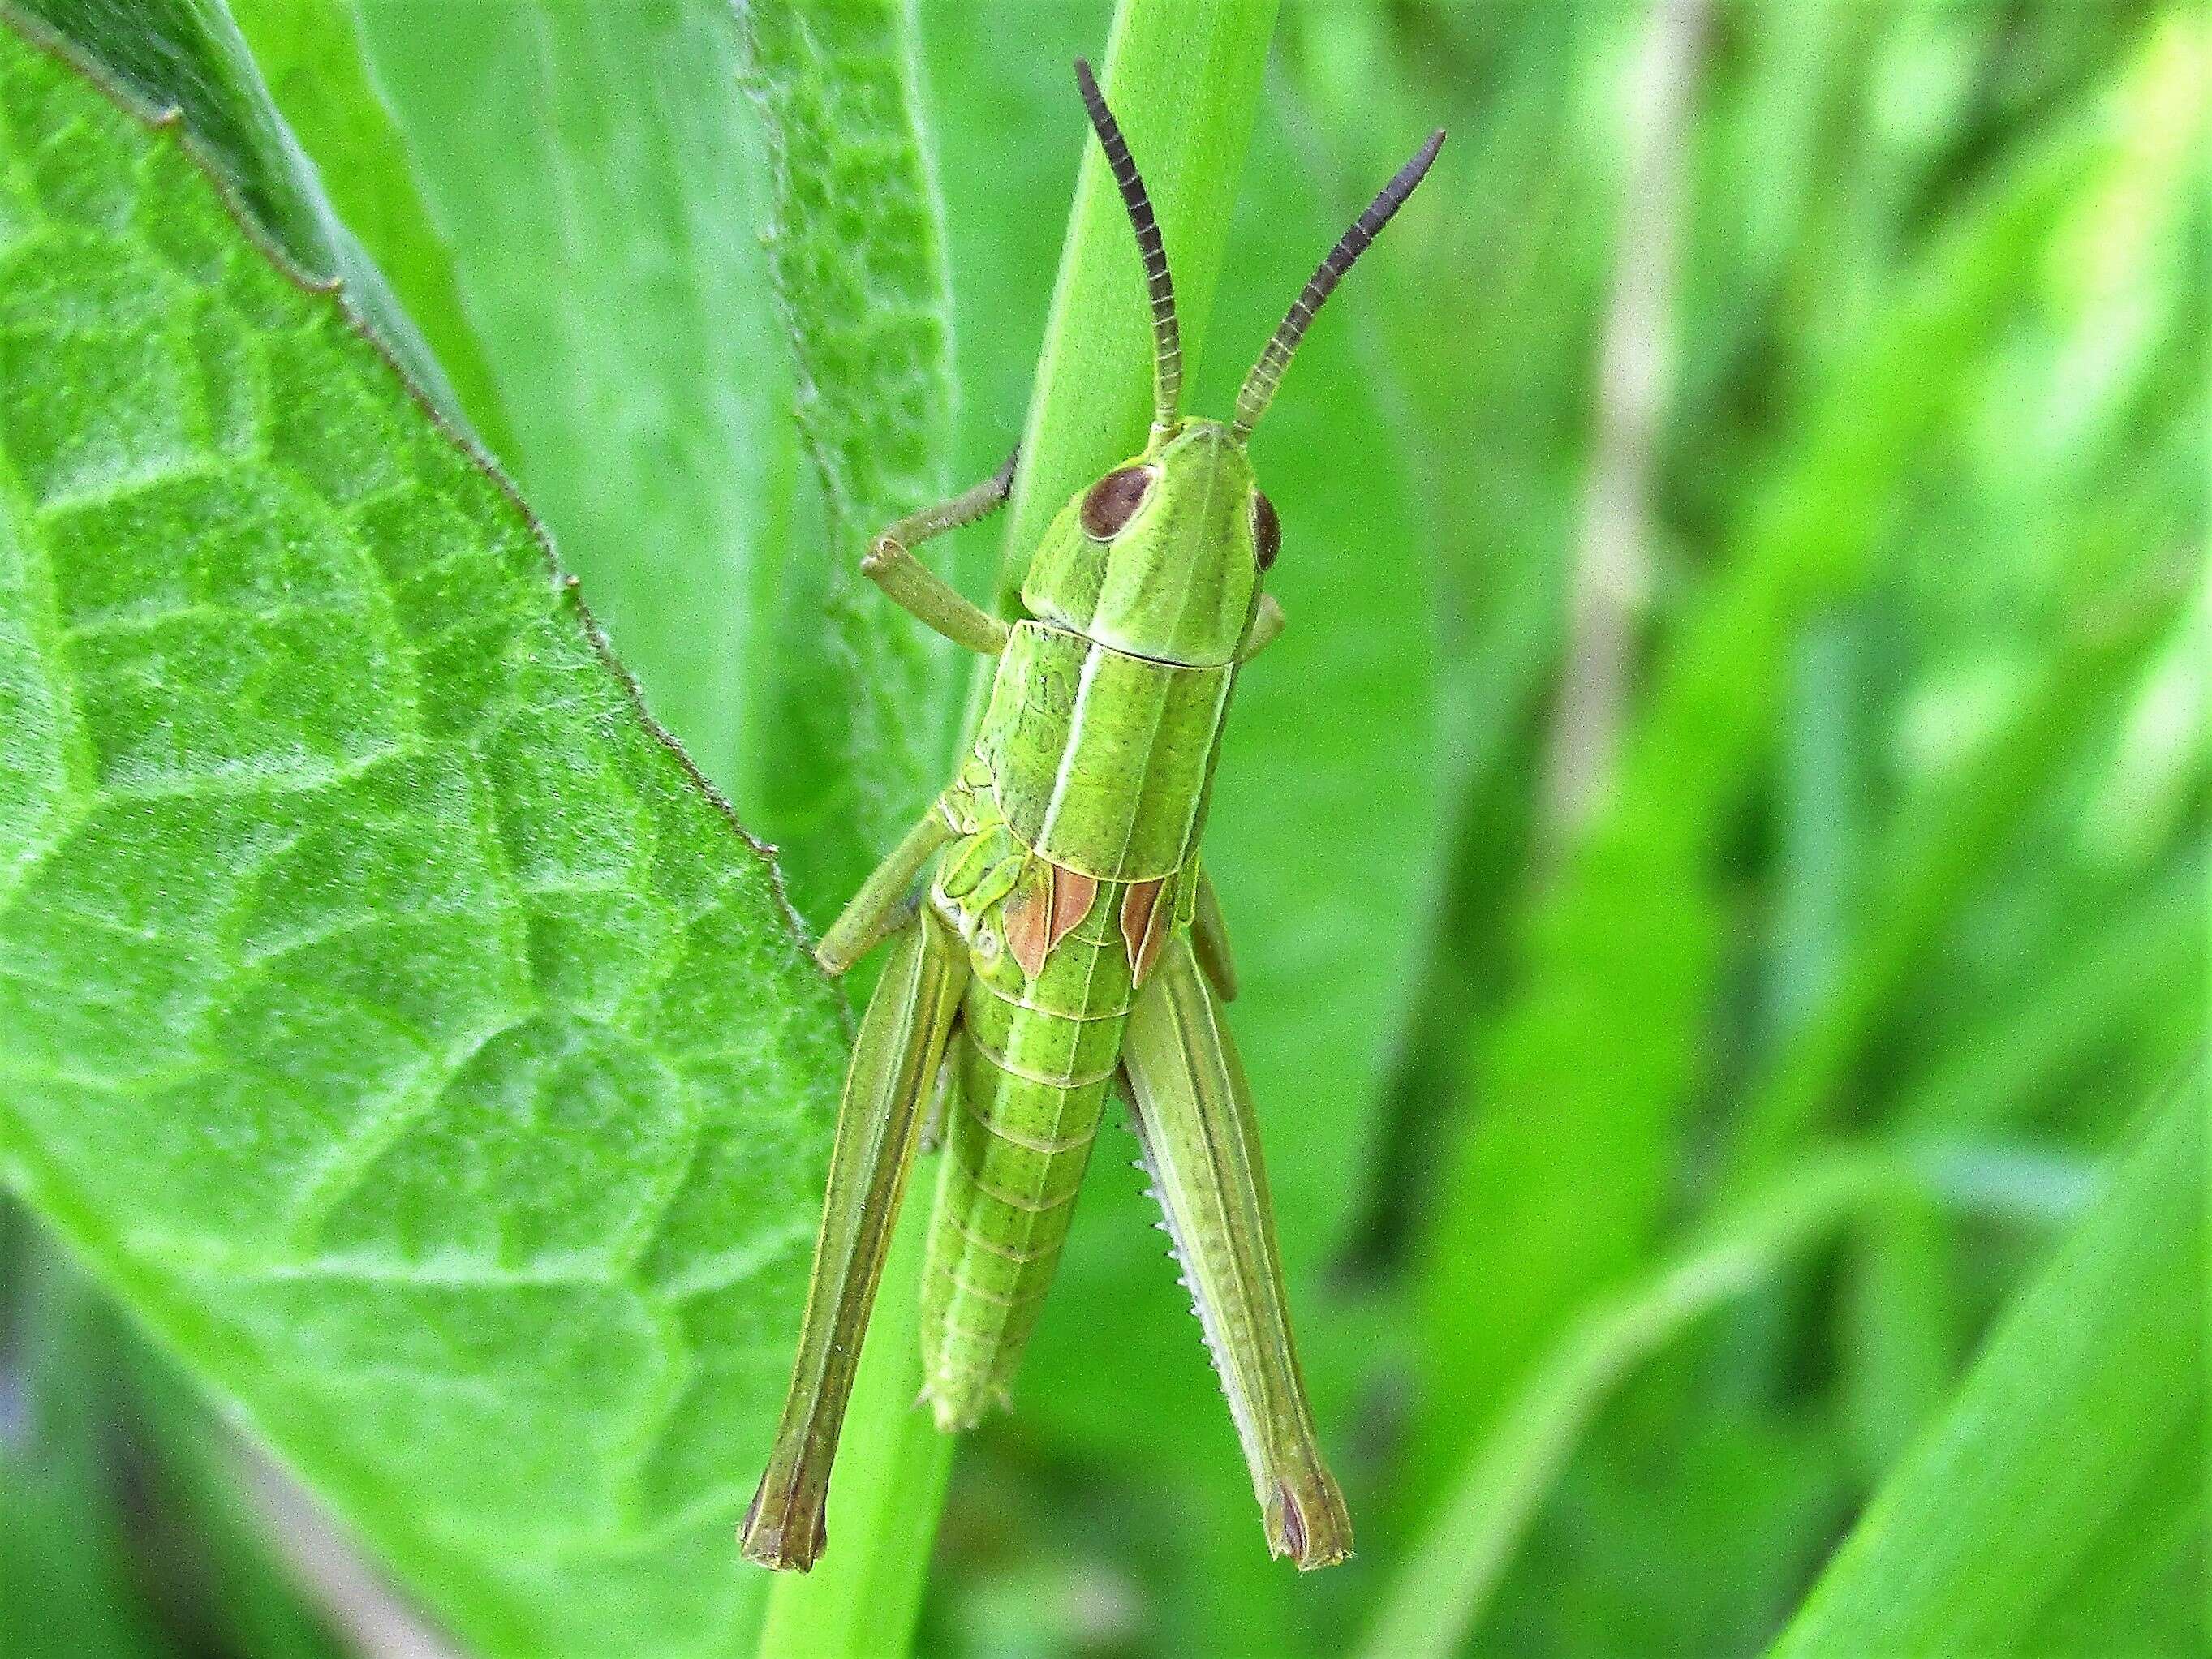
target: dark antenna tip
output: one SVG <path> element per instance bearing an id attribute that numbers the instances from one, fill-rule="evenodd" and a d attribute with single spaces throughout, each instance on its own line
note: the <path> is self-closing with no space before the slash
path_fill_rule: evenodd
<path id="1" fill-rule="evenodd" d="M 1379 191 L 1327 254 L 1299 294 L 1240 388 L 1231 434 L 1238 442 L 1245 441 L 1272 400 L 1295 351 L 1319 310 L 1341 279 L 1426 175 L 1447 134 L 1438 127 Z"/>
<path id="2" fill-rule="evenodd" d="M 1079 92 L 1132 224 L 1142 262 L 1154 333 L 1155 399 L 1154 429 L 1164 430 L 1173 425 L 1179 404 L 1182 374 L 1180 340 L 1171 281 L 1164 244 L 1146 187 L 1117 122 L 1103 95 L 1087 59 L 1078 57 L 1074 65 Z"/>

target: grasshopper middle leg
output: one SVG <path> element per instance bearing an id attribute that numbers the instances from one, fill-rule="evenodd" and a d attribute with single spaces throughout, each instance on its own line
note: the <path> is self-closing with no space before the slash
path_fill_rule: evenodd
<path id="1" fill-rule="evenodd" d="M 933 855 L 954 837 L 955 832 L 940 809 L 933 805 L 872 873 L 817 945 L 814 954 L 825 973 L 840 975 L 911 918 L 907 896 L 916 877 Z"/>

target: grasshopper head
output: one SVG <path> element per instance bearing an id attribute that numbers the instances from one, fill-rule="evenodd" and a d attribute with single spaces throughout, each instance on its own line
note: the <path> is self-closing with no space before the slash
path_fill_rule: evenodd
<path id="1" fill-rule="evenodd" d="M 1045 535 L 1023 586 L 1023 604 L 1034 617 L 1084 633 L 1116 649 L 1174 663 L 1212 666 L 1232 662 L 1243 641 L 1279 539 L 1273 509 L 1256 487 L 1244 447 L 1221 422 L 1193 419 L 1156 432 L 1145 453 L 1111 471 L 1067 503 Z"/>
<path id="2" fill-rule="evenodd" d="M 1181 417 L 1182 358 L 1171 280 L 1157 221 L 1127 145 L 1086 64 L 1075 65 L 1084 102 L 1133 225 L 1144 268 L 1154 332 L 1155 411 L 1151 439 L 1144 453 L 1105 475 L 1065 506 L 1046 534 L 1024 583 L 1022 599 L 1031 614 L 1135 654 L 1192 665 L 1218 665 L 1235 660 L 1255 614 L 1262 580 L 1280 545 L 1276 511 L 1255 485 L 1245 446 L 1269 403 L 1307 327 L 1334 286 L 1424 177 L 1444 137 L 1438 131 L 1381 191 L 1316 270 L 1241 387 L 1232 422 Z"/>

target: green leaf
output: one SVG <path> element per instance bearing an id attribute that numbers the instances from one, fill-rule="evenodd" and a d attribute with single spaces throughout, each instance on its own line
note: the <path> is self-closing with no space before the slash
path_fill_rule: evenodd
<path id="1" fill-rule="evenodd" d="M 317 277 L 343 279 L 356 305 L 422 390 L 451 418 L 459 419 L 459 408 L 436 360 L 392 294 L 382 273 L 322 196 L 312 168 L 279 115 L 227 10 L 185 0 L 149 0 L 138 9 L 118 7 L 104 0 L 9 0 L 94 57 L 109 76 L 153 110 L 177 109 L 250 216 L 301 270 Z"/>
<path id="2" fill-rule="evenodd" d="M 730 1540 L 783 1380 L 842 1048 L 840 1002 L 805 959 L 770 866 L 641 713 L 517 501 L 435 421 L 331 292 L 299 280 L 254 243 L 174 129 L 147 125 L 52 52 L 0 30 L 0 1168 L 118 1297 L 324 1497 L 459 1635 L 491 1654 L 726 1653 L 750 1631 L 761 1586 L 734 1569 Z"/>
<path id="3" fill-rule="evenodd" d="M 461 298 L 514 430 L 501 452 L 657 719 L 768 839 L 798 841 L 778 805 L 777 774 L 816 765 L 789 740 L 791 674 L 823 653 L 819 570 L 841 555 L 824 546 L 791 419 L 790 358 L 773 312 L 763 246 L 768 173 L 762 142 L 737 83 L 742 42 L 727 0 L 643 0 L 616 6 L 525 0 L 442 6 L 404 0 L 342 0 L 356 12 L 376 84 L 387 99 L 434 218 L 450 246 Z"/>
<path id="4" fill-rule="evenodd" d="M 805 709 L 785 749 L 822 757 L 812 769 L 786 764 L 778 807 L 806 842 L 793 854 L 808 888 L 842 902 L 945 784 L 955 741 L 956 696 L 968 672 L 949 646 L 861 580 L 856 567 L 869 538 L 897 517 L 945 496 L 954 414 L 950 290 L 939 203 L 919 115 L 913 11 L 896 0 L 853 0 L 828 9 L 787 0 L 749 0 L 744 6 L 748 87 L 759 106 L 770 161 L 770 272 L 799 371 L 795 412 L 828 507 L 825 596 L 831 629 L 816 652 L 817 682 L 791 687 Z"/>
<path id="5" fill-rule="evenodd" d="M 2202 1652 L 2206 1520 L 2202 1479 L 2206 1404 L 2200 1312 L 2205 1277 L 2205 1100 L 2201 1077 L 2178 1091 L 2115 1163 L 2106 1191 L 2007 1313 L 1942 1420 L 1887 1482 L 1772 1652 L 1775 1659 L 1872 1654 L 2186 1653 Z"/>
<path id="6" fill-rule="evenodd" d="M 348 0 L 239 0 L 231 8 L 273 100 L 314 165 L 316 180 L 341 221 L 372 258 L 445 372 L 465 417 L 496 455 L 511 455 L 515 449 L 489 364 L 465 313 L 451 249 L 432 221 L 392 116 L 370 77 L 358 20 Z"/>

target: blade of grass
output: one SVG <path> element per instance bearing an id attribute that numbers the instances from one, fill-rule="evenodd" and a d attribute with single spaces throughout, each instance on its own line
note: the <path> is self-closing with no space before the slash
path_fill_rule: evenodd
<path id="1" fill-rule="evenodd" d="M 1771 1654 L 1770 1659 L 1893 1653 L 2143 1652 L 2142 1630 L 2202 1636 L 2205 1397 L 2201 1311 L 2205 1273 L 2205 1101 L 2201 1074 L 2174 1091 L 2115 1164 L 2104 1194 L 2012 1306 L 1940 1423 L 1885 1485 Z M 2112 1593 L 2115 1581 L 2148 1591 L 2186 1584 L 2186 1611 L 2156 1618 L 2145 1601 Z M 2052 1646 L 2043 1633 L 2070 1630 L 2075 1645 Z M 2099 1615 L 2087 1630 L 2080 1603 Z"/>
<path id="2" fill-rule="evenodd" d="M 451 248 L 430 216 L 398 128 L 370 76 L 359 21 L 349 0 L 235 0 L 230 7 L 272 96 L 313 165 L 319 182 L 344 225 L 365 246 L 444 370 L 464 413 L 489 450 L 512 465 L 516 450 L 489 362 L 465 310 Z"/>
<path id="3" fill-rule="evenodd" d="M 1710 1227 L 1703 1238 L 1634 1286 L 1590 1307 L 1568 1325 L 1477 1445 L 1411 1556 L 1388 1587 L 1359 1651 L 1364 1659 L 1446 1659 L 1462 1647 L 1541 1499 L 1552 1487 L 1597 1407 L 1627 1373 L 1700 1316 L 1771 1279 L 1787 1261 L 1870 1201 L 1908 1179 L 1909 1171 L 1893 1159 L 1869 1153 L 1838 1153 L 1800 1165 Z"/>
<path id="4" fill-rule="evenodd" d="M 2007 1160 L 2007 1150 L 1934 1144 L 1812 1153 L 1702 1227 L 1694 1239 L 1636 1283 L 1585 1307 L 1553 1344 L 1491 1430 L 1478 1440 L 1413 1552 L 1385 1591 L 1359 1652 L 1364 1659 L 1443 1659 L 1460 1650 L 1478 1623 L 1539 1505 L 1556 1482 L 1598 1408 L 1635 1369 L 1716 1308 L 1771 1285 L 1796 1257 L 1839 1229 L 1902 1200 L 2033 1221 L 2047 1217 L 1971 1173 L 1977 1163 Z"/>
<path id="5" fill-rule="evenodd" d="M 840 1444 L 826 1520 L 831 1547 L 809 1573 L 779 1575 L 771 1591 L 758 1650 L 761 1659 L 873 1659 L 908 1650 L 921 1604 L 957 1437 L 939 1432 L 919 1403 L 922 1385 L 919 1291 L 930 1217 L 926 1192 L 916 1181 L 896 1229 Z"/>
<path id="6" fill-rule="evenodd" d="M 1947 1214 L 1921 1194 L 1905 1193 L 1879 1206 L 1853 1230 L 1845 1247 L 1836 1317 L 1840 1413 L 1862 1492 L 1896 1460 L 1948 1397 L 1956 1376 L 1968 1323 L 1960 1280 L 1968 1248 Z M 1770 1330 L 1790 1331 L 1786 1313 L 1778 1307 L 1777 1316 L 1739 1335 L 1731 1359 L 1741 1365 L 1742 1391 L 1776 1394 Z M 1776 1293 L 1778 1305 L 1786 1301 L 1785 1289 Z"/>
<path id="7" fill-rule="evenodd" d="M 1206 0 L 1183 6 L 1160 0 L 1125 0 L 1116 9 L 1105 49 L 1101 82 L 1144 174 L 1172 266 L 1185 358 L 1200 362 L 1243 164 L 1256 112 L 1277 0 Z M 1012 615 L 1026 559 L 1054 514 L 1076 491 L 1140 447 L 1151 410 L 1151 341 L 1139 264 L 1125 212 L 1098 149 L 1083 133 L 1084 158 L 1036 372 L 1003 547 L 999 587 L 1001 611 Z"/>

